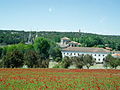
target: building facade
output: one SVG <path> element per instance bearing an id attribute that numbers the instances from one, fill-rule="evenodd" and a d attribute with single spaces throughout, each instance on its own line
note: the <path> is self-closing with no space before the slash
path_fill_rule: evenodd
<path id="1" fill-rule="evenodd" d="M 67 45 L 70 41 L 70 39 L 66 37 L 62 37 L 64 38 L 61 38 L 61 44 L 63 45 Z"/>
<path id="2" fill-rule="evenodd" d="M 69 40 L 71 39 L 67 37 L 63 37 L 62 39 L 61 37 L 61 42 L 57 44 L 62 48 L 73 47 L 77 47 L 81 45 L 80 43 L 73 41 Z"/>
<path id="3" fill-rule="evenodd" d="M 105 58 L 109 53 L 110 55 L 110 51 L 102 48 L 98 48 L 88 47 L 69 47 L 67 48 L 66 48 L 61 51 L 62 53 L 62 54 L 63 59 L 65 56 L 71 57 L 83 55 L 89 54 L 90 55 L 95 59 L 97 65 L 98 64 L 102 64 L 104 62 Z"/>

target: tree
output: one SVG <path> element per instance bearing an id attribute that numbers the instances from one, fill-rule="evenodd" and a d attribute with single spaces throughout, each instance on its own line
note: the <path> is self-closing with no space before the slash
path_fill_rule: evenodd
<path id="1" fill-rule="evenodd" d="M 118 65 L 119 67 L 120 64 L 120 59 L 118 58 L 116 58 L 110 55 L 110 54 L 106 57 L 105 61 L 104 66 L 108 67 L 109 66 L 116 69 Z"/>
<path id="2" fill-rule="evenodd" d="M 82 55 L 78 57 L 73 57 L 71 58 L 73 62 L 73 64 L 75 64 L 77 68 L 81 68 L 79 69 L 83 68 L 84 63 L 83 60 L 83 55 Z"/>
<path id="3" fill-rule="evenodd" d="M 60 47 L 55 43 L 53 42 L 51 42 L 50 45 L 49 53 L 53 59 L 53 60 L 58 62 L 62 60 L 62 55 Z"/>
<path id="4" fill-rule="evenodd" d="M 113 59 L 109 62 L 109 63 L 111 67 L 116 69 L 117 67 L 117 65 L 118 67 L 120 63 L 120 59 L 119 58 L 115 58 Z"/>
<path id="5" fill-rule="evenodd" d="M 0 47 L 0 59 L 1 59 L 3 51 L 3 48 Z"/>
<path id="6" fill-rule="evenodd" d="M 33 45 L 31 44 L 26 45 L 24 46 L 25 50 L 24 52 L 33 51 L 35 51 Z"/>
<path id="7" fill-rule="evenodd" d="M 78 57 L 66 57 L 68 56 L 64 57 L 64 58 L 62 62 L 63 68 L 67 68 L 71 65 L 75 65 L 76 67 L 81 69 L 82 68 L 84 64 L 83 59 L 83 55 L 82 55 Z"/>
<path id="8" fill-rule="evenodd" d="M 43 38 L 44 37 L 40 37 L 36 39 L 34 43 L 34 47 L 37 53 L 38 52 L 41 56 L 41 58 L 45 60 L 49 58 L 49 53 L 50 45 L 47 39 Z"/>
<path id="9" fill-rule="evenodd" d="M 6 56 L 4 56 L 2 60 L 3 66 L 3 67 L 8 68 L 15 68 L 22 67 L 24 63 L 24 60 L 23 55 L 20 51 L 14 50 L 14 51 L 7 53 Z"/>
<path id="10" fill-rule="evenodd" d="M 42 60 L 40 67 L 43 68 L 48 68 L 49 64 L 49 59 L 45 60 Z"/>
<path id="11" fill-rule="evenodd" d="M 72 62 L 70 58 L 66 56 L 65 56 L 62 62 L 63 69 L 64 68 L 68 68 L 71 64 Z"/>
<path id="12" fill-rule="evenodd" d="M 120 51 L 120 44 L 119 44 L 116 46 L 116 50 Z"/>
<path id="13" fill-rule="evenodd" d="M 106 68 L 110 66 L 109 62 L 113 59 L 115 59 L 110 55 L 112 54 L 108 54 L 105 59 L 104 63 L 104 67 L 106 67 Z"/>
<path id="14" fill-rule="evenodd" d="M 24 64 L 28 65 L 29 68 L 48 68 L 49 63 L 49 59 L 45 60 L 42 59 L 39 53 L 36 52 L 32 50 L 27 52 L 24 54 L 24 61 L 25 59 Z"/>
<path id="15" fill-rule="evenodd" d="M 31 50 L 31 51 L 26 52 L 24 55 L 24 64 L 28 66 L 29 68 L 33 68 L 37 67 L 38 63 L 38 56 L 36 52 Z"/>
<path id="16" fill-rule="evenodd" d="M 6 48 L 7 52 L 6 50 L 6 53 L 11 52 L 17 50 L 17 46 L 16 48 L 17 45 L 8 45 Z"/>
<path id="17" fill-rule="evenodd" d="M 89 67 L 93 65 L 95 61 L 92 56 L 87 54 L 87 56 L 86 54 L 83 58 L 84 65 L 89 69 Z"/>
<path id="18" fill-rule="evenodd" d="M 86 46 L 91 47 L 98 45 L 103 45 L 104 42 L 103 41 L 99 36 L 95 35 L 91 35 L 87 36 L 87 35 L 82 37 L 78 40 L 82 43 L 82 45 Z"/>

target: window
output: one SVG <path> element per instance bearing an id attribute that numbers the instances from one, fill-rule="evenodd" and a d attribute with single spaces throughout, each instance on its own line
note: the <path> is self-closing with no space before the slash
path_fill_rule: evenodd
<path id="1" fill-rule="evenodd" d="M 99 55 L 100 57 L 100 54 Z"/>
<path id="2" fill-rule="evenodd" d="M 101 60 L 99 59 L 98 59 L 99 61 Z"/>
<path id="3" fill-rule="evenodd" d="M 81 55 L 84 56 L 84 54 Z"/>
<path id="4" fill-rule="evenodd" d="M 103 61 L 105 61 L 105 58 L 103 58 Z"/>
<path id="5" fill-rule="evenodd" d="M 75 56 L 75 53 L 74 54 Z"/>
<path id="6" fill-rule="evenodd" d="M 95 55 L 96 57 L 96 54 Z"/>
<path id="7" fill-rule="evenodd" d="M 104 54 L 103 56 L 105 56 Z"/>

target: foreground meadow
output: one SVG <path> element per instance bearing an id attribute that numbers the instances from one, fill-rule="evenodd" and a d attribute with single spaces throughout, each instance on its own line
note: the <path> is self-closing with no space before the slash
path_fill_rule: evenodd
<path id="1" fill-rule="evenodd" d="M 0 69 L 0 90 L 36 90 L 120 90 L 120 70 L 100 70 L 102 69 L 96 70 L 74 69 Z"/>

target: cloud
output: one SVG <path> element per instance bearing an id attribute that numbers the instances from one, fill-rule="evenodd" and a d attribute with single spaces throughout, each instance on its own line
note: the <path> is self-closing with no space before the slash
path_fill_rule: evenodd
<path id="1" fill-rule="evenodd" d="M 47 10 L 51 13 L 53 11 L 52 8 L 50 8 Z"/>

